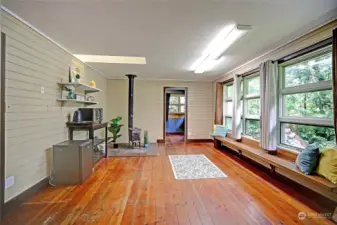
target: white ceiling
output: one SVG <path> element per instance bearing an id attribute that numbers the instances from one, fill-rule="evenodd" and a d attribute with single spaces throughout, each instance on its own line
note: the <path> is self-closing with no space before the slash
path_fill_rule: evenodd
<path id="1" fill-rule="evenodd" d="M 121 78 L 127 73 L 136 73 L 140 78 L 186 80 L 213 80 L 245 62 L 281 45 L 292 39 L 301 35 L 336 16 L 337 0 L 2 0 L 4 6 L 11 10 L 73 53 L 78 54 L 91 54 L 125 56 L 144 56 L 147 60 L 147 65 L 107 64 L 89 63 L 110 78 Z M 187 70 L 201 54 L 208 44 L 226 24 L 232 22 L 240 24 L 252 25 L 254 29 L 225 52 L 225 60 L 212 71 L 201 74 L 195 74 Z"/>

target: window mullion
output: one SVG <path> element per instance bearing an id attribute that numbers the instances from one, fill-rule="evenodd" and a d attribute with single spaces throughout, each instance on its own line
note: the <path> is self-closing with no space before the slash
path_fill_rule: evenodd
<path id="1" fill-rule="evenodd" d="M 281 93 L 282 95 L 291 94 L 295 94 L 302 93 L 319 91 L 323 90 L 327 90 L 332 89 L 332 84 L 331 80 L 326 80 L 328 81 L 321 81 L 317 83 L 311 83 L 309 84 L 292 87 L 286 88 L 281 89 Z"/>
<path id="2" fill-rule="evenodd" d="M 306 125 L 327 126 L 333 126 L 333 120 L 324 118 L 319 118 L 301 117 L 280 117 L 280 122 L 283 123 L 287 123 L 302 124 Z"/>
<path id="3" fill-rule="evenodd" d="M 260 97 L 260 95 L 248 95 L 250 96 L 246 96 L 245 99 L 250 100 L 255 99 L 259 99 Z"/>
<path id="4" fill-rule="evenodd" d="M 245 116 L 245 119 L 258 120 L 260 120 L 260 116 Z"/>

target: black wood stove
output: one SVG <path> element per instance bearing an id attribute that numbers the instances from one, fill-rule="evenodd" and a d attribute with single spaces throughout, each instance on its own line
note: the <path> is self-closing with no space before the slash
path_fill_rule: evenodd
<path id="1" fill-rule="evenodd" d="M 129 81 L 128 100 L 128 125 L 129 143 L 129 147 L 135 147 L 137 143 L 140 149 L 140 142 L 141 129 L 133 127 L 133 123 L 134 111 L 133 107 L 134 95 L 134 80 L 137 76 L 133 74 L 127 74 L 126 76 L 128 77 Z"/>

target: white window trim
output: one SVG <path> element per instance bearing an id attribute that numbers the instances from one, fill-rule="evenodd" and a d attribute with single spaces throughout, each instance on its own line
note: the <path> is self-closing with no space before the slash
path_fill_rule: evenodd
<path id="1" fill-rule="evenodd" d="M 243 97 L 242 95 L 243 103 L 243 115 L 241 116 L 242 120 L 242 132 L 243 136 L 253 138 L 251 139 L 257 140 L 247 133 L 246 125 L 247 125 L 246 121 L 249 120 L 259 120 L 260 122 L 260 116 L 261 115 L 257 116 L 248 115 L 248 110 L 247 112 L 248 106 L 248 100 L 259 99 L 260 99 L 260 94 L 248 94 L 248 88 L 247 81 L 256 77 L 260 76 L 259 73 L 260 72 L 256 72 L 252 74 L 247 76 L 244 76 L 242 80 L 243 80 Z"/>
<path id="2" fill-rule="evenodd" d="M 225 120 L 226 122 L 226 118 L 231 118 L 232 120 L 233 115 L 231 114 L 227 114 L 226 103 L 231 102 L 233 102 L 233 98 L 227 96 L 227 90 L 228 86 L 232 86 L 233 94 L 232 92 L 232 96 L 234 93 L 234 89 L 233 82 L 230 82 L 223 85 L 223 125 L 226 125 Z M 230 128 L 229 130 L 231 130 Z"/>
<path id="3" fill-rule="evenodd" d="M 279 117 L 279 121 L 282 123 L 302 124 L 305 125 L 322 126 L 333 127 L 334 125 L 333 120 L 331 119 L 322 118 L 312 117 L 297 117 L 286 116 L 282 117 Z"/>
<path id="4" fill-rule="evenodd" d="M 227 90 L 228 86 L 233 86 L 232 88 L 234 88 L 233 84 L 233 82 L 229 82 L 231 83 L 226 83 L 224 86 L 223 92 L 224 98 L 223 103 L 224 101 L 224 104 L 228 102 L 233 102 L 233 98 L 232 97 L 228 97 L 227 94 Z M 224 116 L 228 117 L 232 117 L 232 114 L 227 114 L 227 110 L 228 109 L 224 110 Z M 232 89 L 233 91 L 234 94 L 234 89 Z"/>
<path id="5" fill-rule="evenodd" d="M 280 93 L 281 94 L 283 95 L 294 94 L 309 92 L 313 92 L 318 91 L 328 90 L 332 89 L 332 82 L 330 81 L 321 81 L 317 83 L 312 83 L 303 85 L 285 88 L 281 88 Z M 282 70 L 282 76 L 284 75 Z"/>
<path id="6" fill-rule="evenodd" d="M 279 78 L 278 104 L 277 104 L 279 108 L 278 113 L 278 123 L 277 127 L 278 133 L 278 145 L 292 152 L 301 152 L 303 149 L 288 145 L 282 142 L 282 128 L 281 124 L 284 123 L 299 124 L 311 126 L 334 127 L 333 120 L 328 118 L 310 117 L 285 116 L 284 97 L 285 95 L 302 93 L 319 91 L 330 90 L 332 89 L 332 81 L 321 81 L 316 83 L 312 83 L 306 84 L 290 87 L 285 87 L 285 75 L 284 71 L 285 67 L 301 62 L 326 54 L 332 51 L 332 46 L 328 46 L 316 51 L 309 53 L 286 62 L 279 65 L 278 72 L 279 70 Z"/>

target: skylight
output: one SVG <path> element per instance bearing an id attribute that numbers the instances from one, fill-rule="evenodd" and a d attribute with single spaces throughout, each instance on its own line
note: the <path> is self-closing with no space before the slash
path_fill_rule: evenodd
<path id="1" fill-rule="evenodd" d="M 144 57 L 138 57 L 122 56 L 118 56 L 98 55 L 92 55 L 78 54 L 74 54 L 74 56 L 84 62 L 93 63 L 105 63 L 124 64 L 146 64 L 146 58 Z"/>

